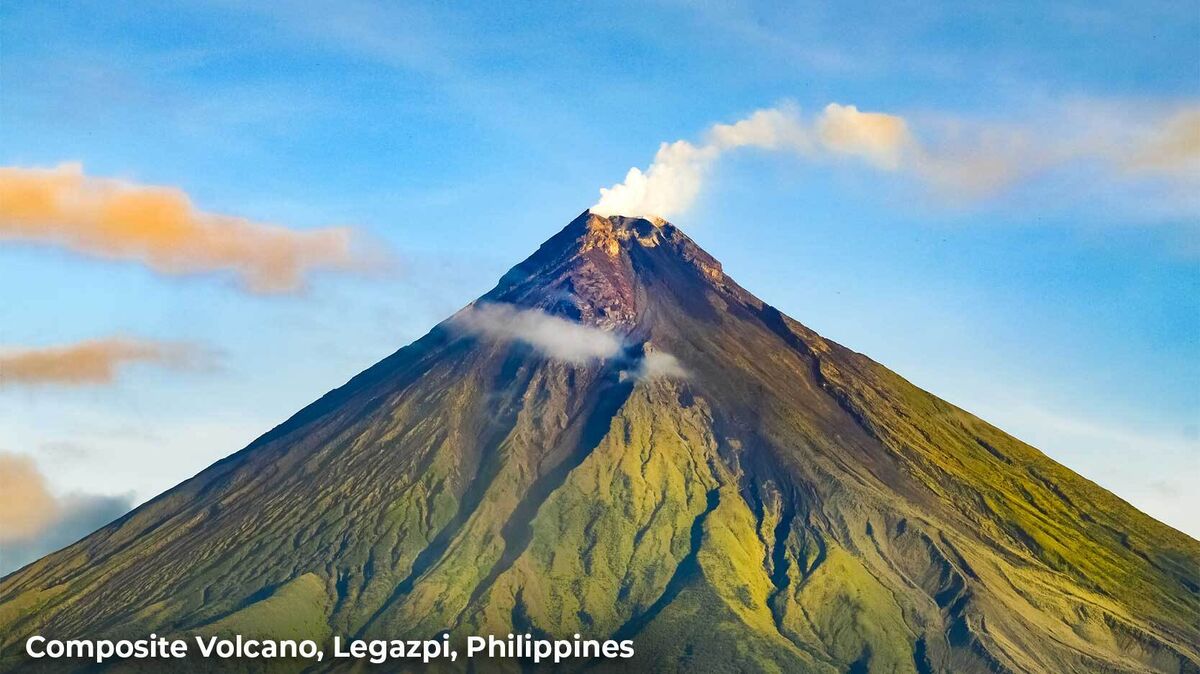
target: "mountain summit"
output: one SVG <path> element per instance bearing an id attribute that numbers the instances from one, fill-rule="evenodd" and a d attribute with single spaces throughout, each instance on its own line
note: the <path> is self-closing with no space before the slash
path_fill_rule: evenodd
<path id="1" fill-rule="evenodd" d="M 914 386 L 876 362 L 819 336 L 738 286 L 713 258 L 667 221 L 583 213 L 470 306 L 232 455 L 79 542 L 9 575 L 0 582 L 1 669 L 24 667 L 19 645 L 30 634 L 65 637 L 235 633 L 282 638 L 380 637 L 526 633 L 545 636 L 632 639 L 634 659 L 576 663 L 577 667 L 642 671 L 928 672 L 1200 672 L 1200 543 L 1156 521 L 988 423 Z M 522 662 L 497 660 L 484 667 L 520 671 Z M 313 669 L 349 666 L 328 660 Z"/>

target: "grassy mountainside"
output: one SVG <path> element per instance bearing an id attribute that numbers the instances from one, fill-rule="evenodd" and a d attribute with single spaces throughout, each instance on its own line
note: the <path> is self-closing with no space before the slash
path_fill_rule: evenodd
<path id="1" fill-rule="evenodd" d="M 583 364 L 555 360 L 521 343 L 480 337 L 444 324 L 302 411 L 246 448 L 87 538 L 0 580 L 0 670 L 25 666 L 13 648 L 30 633 L 76 636 L 213 633 L 241 629 L 261 633 L 395 637 L 507 632 L 633 638 L 637 659 L 599 667 L 640 671 L 985 672 L 1199 672 L 1200 543 L 1155 521 L 998 429 L 917 388 L 881 366 L 819 336 L 738 287 L 711 258 L 669 223 L 583 214 L 510 273 L 482 301 L 534 308 L 624 335 L 624 354 Z M 676 356 L 687 376 L 636 377 L 640 363 L 656 351 Z M 519 662 L 496 663 L 490 668 L 520 670 Z"/>

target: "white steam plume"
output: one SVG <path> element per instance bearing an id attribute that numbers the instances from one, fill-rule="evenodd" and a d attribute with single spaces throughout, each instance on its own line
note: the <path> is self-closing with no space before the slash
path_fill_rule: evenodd
<path id="1" fill-rule="evenodd" d="M 887 113 L 861 111 L 853 105 L 829 104 L 810 121 L 802 117 L 797 107 L 790 104 L 759 110 L 734 124 L 717 124 L 707 129 L 699 143 L 683 140 L 662 144 L 648 169 L 630 168 L 624 182 L 600 190 L 600 200 L 589 210 L 598 215 L 654 216 L 669 217 L 689 209 L 699 194 L 709 170 L 726 151 L 744 147 L 796 154 L 814 160 L 853 159 L 878 170 L 911 174 L 941 196 L 954 200 L 983 197 L 1038 173 L 1073 163 L 1094 163 L 1106 168 L 1111 182 L 1153 179 L 1187 185 L 1200 183 L 1200 103 L 1169 107 L 1092 105 L 1045 113 L 1035 124 L 1004 125 L 940 116 L 941 122 L 929 124 L 920 142 L 905 118 Z"/>
<path id="2" fill-rule="evenodd" d="M 703 142 L 697 145 L 683 140 L 662 144 L 649 168 L 644 172 L 635 167 L 629 170 L 624 182 L 601 190 L 601 199 L 589 210 L 598 215 L 656 216 L 668 217 L 688 209 L 698 195 L 707 172 L 719 157 L 727 151 L 743 147 L 751 147 L 774 151 L 786 151 L 808 156 L 821 152 L 858 156 L 881 168 L 894 169 L 911 141 L 904 120 L 891 115 L 859 112 L 854 106 L 844 106 L 833 103 L 813 123 L 806 124 L 795 106 L 789 104 L 756 111 L 746 118 L 731 124 L 716 124 L 706 131 Z"/>

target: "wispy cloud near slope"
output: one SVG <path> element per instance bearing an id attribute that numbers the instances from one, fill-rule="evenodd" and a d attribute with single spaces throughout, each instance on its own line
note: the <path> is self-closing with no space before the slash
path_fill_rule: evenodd
<path id="1" fill-rule="evenodd" d="M 522 342 L 551 358 L 578 364 L 623 356 L 630 344 L 623 335 L 592 326 L 578 323 L 536 309 L 520 308 L 509 304 L 495 303 L 471 305 L 451 318 L 451 325 L 460 330 L 498 340 Z M 685 379 L 689 374 L 675 356 L 646 344 L 644 355 L 629 364 L 628 373 L 640 379 L 668 378 Z"/>
<path id="2" fill-rule="evenodd" d="M 634 374 L 641 379 L 667 378 L 672 379 L 687 379 L 689 374 L 679 361 L 679 360 L 669 353 L 655 350 L 646 352 Z"/>
<path id="3" fill-rule="evenodd" d="M 812 120 L 803 119 L 797 106 L 789 104 L 757 111 L 734 124 L 716 124 L 708 129 L 699 143 L 681 140 L 661 145 L 648 169 L 630 168 L 623 182 L 600 190 L 600 199 L 591 209 L 595 214 L 670 217 L 686 210 L 694 203 L 712 166 L 729 150 L 746 147 L 794 154 L 816 161 L 843 158 L 860 161 L 878 170 L 911 174 L 938 194 L 956 200 L 971 199 L 990 194 L 1040 171 L 1076 162 L 1106 166 L 1109 181 L 1152 179 L 1200 182 L 1200 105 L 1182 106 L 1171 111 L 1135 110 L 1133 114 L 1115 115 L 1100 109 L 1077 111 L 1059 120 L 1044 120 L 1036 127 L 1005 126 L 950 119 L 917 132 L 906 118 L 889 113 L 860 111 L 856 106 L 830 103 Z"/>
<path id="4" fill-rule="evenodd" d="M 186 343 L 153 341 L 120 337 L 86 341 L 69 345 L 34 348 L 0 347 L 0 387 L 16 385 L 44 385 L 75 386 L 112 383 L 122 367 L 137 363 L 151 364 L 172 369 L 188 369 L 202 366 L 211 359 L 211 354 L 198 346 Z"/>
<path id="5" fill-rule="evenodd" d="M 354 232 L 346 227 L 301 231 L 239 217 L 198 210 L 184 191 L 171 187 L 139 185 L 119 180 L 86 176 L 80 164 L 63 164 L 53 168 L 0 167 L 0 240 L 60 247 L 78 253 L 106 259 L 139 262 L 162 274 L 177 275 L 220 272 L 233 274 L 244 288 L 257 293 L 286 293 L 300 289 L 309 273 L 319 270 L 353 271 L 367 269 L 377 262 L 354 248 Z"/>
<path id="6" fill-rule="evenodd" d="M 469 306 L 451 319 L 452 325 L 468 332 L 502 340 L 516 340 L 527 344 L 556 359 L 579 363 L 616 356 L 622 350 L 622 340 L 616 334 L 532 309 L 521 309 L 508 304 L 489 303 Z"/>

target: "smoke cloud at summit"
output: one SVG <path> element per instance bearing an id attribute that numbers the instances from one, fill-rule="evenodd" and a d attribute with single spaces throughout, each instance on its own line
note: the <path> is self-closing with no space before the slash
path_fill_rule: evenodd
<path id="1" fill-rule="evenodd" d="M 908 119 L 890 113 L 860 111 L 856 106 L 831 103 L 812 119 L 806 119 L 792 103 L 759 110 L 733 124 L 714 124 L 698 143 L 684 140 L 661 144 L 648 169 L 630 168 L 623 182 L 600 190 L 600 199 L 590 210 L 599 215 L 655 216 L 672 217 L 692 207 L 712 167 L 728 151 L 744 147 L 791 153 L 813 161 L 852 160 L 879 171 L 908 173 L 939 195 L 952 200 L 980 198 L 1044 170 L 1074 162 L 1094 162 L 1105 168 L 1109 181 L 1118 182 L 1151 178 L 1175 182 L 1200 180 L 1200 108 L 1190 104 L 1173 110 L 1116 111 L 1100 107 L 1052 115 L 1030 128 L 953 119 L 929 126 L 919 138 Z"/>
<path id="2" fill-rule="evenodd" d="M 624 182 L 601 190 L 601 198 L 590 210 L 599 215 L 657 216 L 669 217 L 686 210 L 695 200 L 711 167 L 725 152 L 744 147 L 790 152 L 805 156 L 813 156 L 820 153 L 857 156 L 880 168 L 889 170 L 898 167 L 902 153 L 912 143 L 903 118 L 881 113 L 860 112 L 856 107 L 832 103 L 811 123 L 802 119 L 798 107 L 789 104 L 756 111 L 749 116 L 732 124 L 716 124 L 707 130 L 700 145 L 683 140 L 662 144 L 649 168 L 644 171 L 636 167 L 629 169 Z"/>

